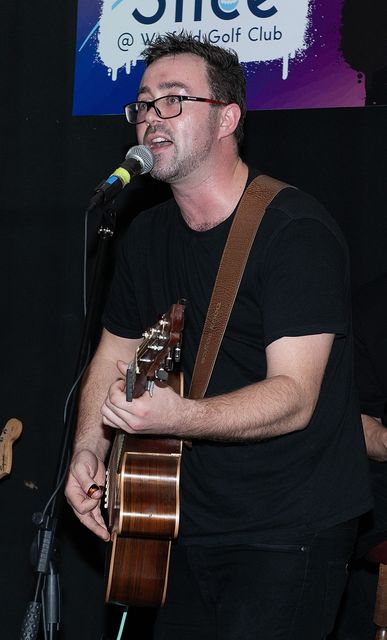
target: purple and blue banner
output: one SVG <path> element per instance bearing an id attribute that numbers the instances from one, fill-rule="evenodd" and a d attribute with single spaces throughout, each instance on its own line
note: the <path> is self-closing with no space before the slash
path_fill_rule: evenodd
<path id="1" fill-rule="evenodd" d="M 236 50 L 244 69 L 247 82 L 248 109 L 292 109 L 365 106 L 365 89 L 364 78 L 346 63 L 340 49 L 342 0 L 82 0 L 78 0 L 78 12 L 73 115 L 123 114 L 122 106 L 135 98 L 140 79 L 144 70 L 140 52 L 160 34 L 187 30 L 200 40 L 206 35 L 212 43 Z"/>

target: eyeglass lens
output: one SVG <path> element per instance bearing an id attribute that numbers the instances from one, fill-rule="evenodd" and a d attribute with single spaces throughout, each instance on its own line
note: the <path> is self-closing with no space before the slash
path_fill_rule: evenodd
<path id="1" fill-rule="evenodd" d="M 127 105 L 126 111 L 129 122 L 138 124 L 144 122 L 147 112 L 150 108 L 154 107 L 159 117 L 166 119 L 178 116 L 181 112 L 181 101 L 179 96 L 164 96 L 153 101 L 145 102 L 137 102 Z"/>

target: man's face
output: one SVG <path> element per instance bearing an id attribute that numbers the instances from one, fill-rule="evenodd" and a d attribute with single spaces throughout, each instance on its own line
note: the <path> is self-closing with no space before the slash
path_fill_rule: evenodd
<path id="1" fill-rule="evenodd" d="M 155 161 L 151 175 L 160 180 L 173 183 L 195 173 L 205 175 L 205 163 L 211 162 L 211 154 L 218 130 L 219 108 L 206 103 L 182 102 L 182 113 L 175 118 L 161 119 L 153 107 L 146 113 L 146 121 L 137 125 L 137 135 L 139 143 L 148 146 L 154 155 Z M 143 76 L 137 99 L 146 101 L 153 100 L 166 95 L 186 95 L 211 98 L 204 60 L 191 54 L 180 54 L 175 56 L 166 56 L 151 64 L 146 70 Z"/>

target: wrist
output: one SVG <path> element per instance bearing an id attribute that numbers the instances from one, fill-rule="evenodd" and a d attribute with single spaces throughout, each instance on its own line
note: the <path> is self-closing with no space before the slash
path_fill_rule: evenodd
<path id="1" fill-rule="evenodd" d="M 182 437 L 193 437 L 191 438 L 199 437 L 200 428 L 202 425 L 199 415 L 199 411 L 201 403 L 201 400 L 191 399 L 182 397 L 180 400 L 179 410 L 175 412 L 172 424 L 173 433 Z"/>
<path id="2" fill-rule="evenodd" d="M 78 459 L 80 457 L 95 458 L 103 463 L 104 459 L 100 452 L 94 449 L 93 447 L 85 445 L 78 445 L 73 448 L 72 460 Z"/>

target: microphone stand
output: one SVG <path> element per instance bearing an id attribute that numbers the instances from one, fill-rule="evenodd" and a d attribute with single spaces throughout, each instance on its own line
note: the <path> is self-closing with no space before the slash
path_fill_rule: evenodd
<path id="1" fill-rule="evenodd" d="M 20 640 L 35 640 L 39 631 L 41 614 L 43 610 L 45 632 L 43 637 L 53 640 L 59 637 L 60 625 L 60 585 L 56 559 L 57 551 L 55 535 L 63 498 L 62 486 L 65 479 L 70 457 L 70 447 L 75 429 L 79 391 L 79 382 L 90 356 L 90 346 L 96 324 L 100 289 L 98 285 L 105 266 L 108 243 L 114 236 L 117 212 L 108 201 L 97 204 L 91 203 L 86 212 L 93 210 L 101 211 L 102 219 L 98 232 L 99 238 L 97 253 L 92 282 L 83 328 L 74 380 L 74 390 L 71 394 L 69 407 L 64 424 L 63 438 L 58 465 L 54 491 L 44 513 L 33 513 L 32 521 L 39 528 L 31 550 L 31 561 L 35 569 L 36 577 L 33 597 L 27 606 L 21 629 Z"/>

